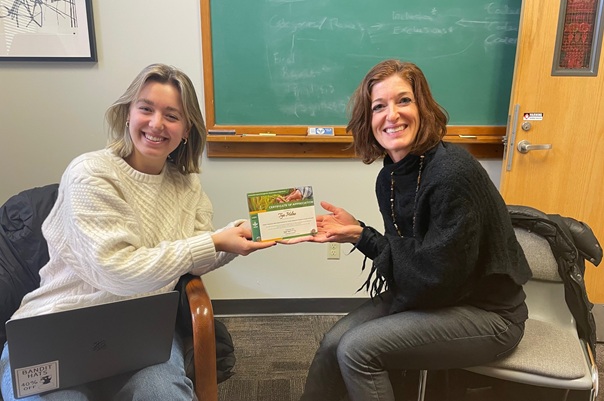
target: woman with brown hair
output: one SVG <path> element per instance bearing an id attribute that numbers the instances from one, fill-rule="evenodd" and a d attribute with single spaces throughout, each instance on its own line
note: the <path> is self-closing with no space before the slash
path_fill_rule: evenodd
<path id="1" fill-rule="evenodd" d="M 364 286 L 371 294 L 371 299 L 336 323 L 324 337 L 311 365 L 301 401 L 340 400 L 347 395 L 351 401 L 395 400 L 388 374 L 390 370 L 448 369 L 483 364 L 509 353 L 520 341 L 528 315 L 523 288 L 531 273 L 521 248 L 516 239 L 504 201 L 481 164 L 461 147 L 441 141 L 446 133 L 447 113 L 433 98 L 424 74 L 415 64 L 387 59 L 373 67 L 363 79 L 350 101 L 351 118 L 346 130 L 353 134 L 355 152 L 367 165 L 383 157 L 383 167 L 376 180 L 376 195 L 385 230 L 384 234 L 357 219 L 344 209 L 325 202 L 320 205 L 330 213 L 317 217 L 318 233 L 310 241 L 350 243 L 372 261 L 371 272 Z"/>

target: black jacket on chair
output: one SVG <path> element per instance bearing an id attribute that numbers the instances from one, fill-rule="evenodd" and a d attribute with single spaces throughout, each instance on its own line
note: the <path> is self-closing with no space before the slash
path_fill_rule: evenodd
<path id="1" fill-rule="evenodd" d="M 0 207 L 0 316 L 2 324 L 0 328 L 0 345 L 4 344 L 6 340 L 4 323 L 9 319 L 19 306 L 24 295 L 39 287 L 40 282 L 39 269 L 46 264 L 49 259 L 47 245 L 41 233 L 41 226 L 55 203 L 58 191 L 58 184 L 52 184 L 27 190 L 10 198 L 5 204 Z"/>
<path id="2" fill-rule="evenodd" d="M 593 305 L 588 298 L 584 281 L 585 267 L 585 260 L 589 260 L 595 267 L 602 261 L 603 251 L 597 239 L 588 225 L 569 217 L 565 217 L 555 214 L 546 214 L 536 209 L 525 206 L 508 206 L 513 225 L 536 233 L 544 237 L 549 243 L 558 264 L 558 271 L 564 283 L 565 293 L 565 299 L 576 322 L 579 336 L 590 345 L 592 353 L 595 359 L 596 329 L 595 322 L 592 312 Z"/>

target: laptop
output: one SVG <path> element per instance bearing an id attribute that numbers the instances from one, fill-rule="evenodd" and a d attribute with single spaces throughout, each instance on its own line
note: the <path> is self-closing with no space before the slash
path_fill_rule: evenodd
<path id="1" fill-rule="evenodd" d="M 70 387 L 167 361 L 170 356 L 179 296 L 176 290 L 167 293 L 20 319 L 6 321 L 6 331 L 15 398 L 20 398 L 44 392 Z"/>

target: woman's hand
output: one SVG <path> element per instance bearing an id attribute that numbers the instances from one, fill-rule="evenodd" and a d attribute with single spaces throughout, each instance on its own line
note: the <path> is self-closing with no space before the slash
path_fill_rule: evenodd
<path id="1" fill-rule="evenodd" d="M 212 237 L 216 251 L 221 251 L 233 253 L 245 256 L 257 250 L 267 248 L 276 245 L 276 242 L 272 241 L 262 242 L 256 242 L 251 240 L 252 236 L 251 228 L 248 221 L 236 227 L 228 228 L 216 233 L 212 234 Z"/>
<path id="2" fill-rule="evenodd" d="M 357 219 L 344 209 L 323 201 L 320 205 L 331 214 L 319 215 L 316 219 L 318 232 L 309 240 L 313 242 L 321 242 L 356 243 L 360 237 L 363 229 Z"/>

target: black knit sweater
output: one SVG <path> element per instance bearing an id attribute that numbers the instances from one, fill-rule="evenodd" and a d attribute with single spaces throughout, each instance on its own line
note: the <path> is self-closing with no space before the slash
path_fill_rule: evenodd
<path id="1" fill-rule="evenodd" d="M 462 304 L 471 304 L 490 309 L 524 306 L 524 294 L 521 287 L 531 276 L 530 269 L 514 233 L 506 205 L 487 173 L 478 161 L 461 147 L 447 143 L 441 143 L 425 154 L 419 189 L 415 201 L 420 156 L 409 155 L 396 164 L 387 156 L 376 182 L 376 193 L 385 228 L 385 235 L 370 227 L 365 227 L 356 247 L 374 262 L 367 284 L 368 288 L 373 275 L 372 296 L 387 288 L 395 294 L 391 312 L 422 308 L 434 308 Z M 402 237 L 397 232 L 392 222 L 391 203 L 391 174 L 394 170 L 395 215 Z"/>

